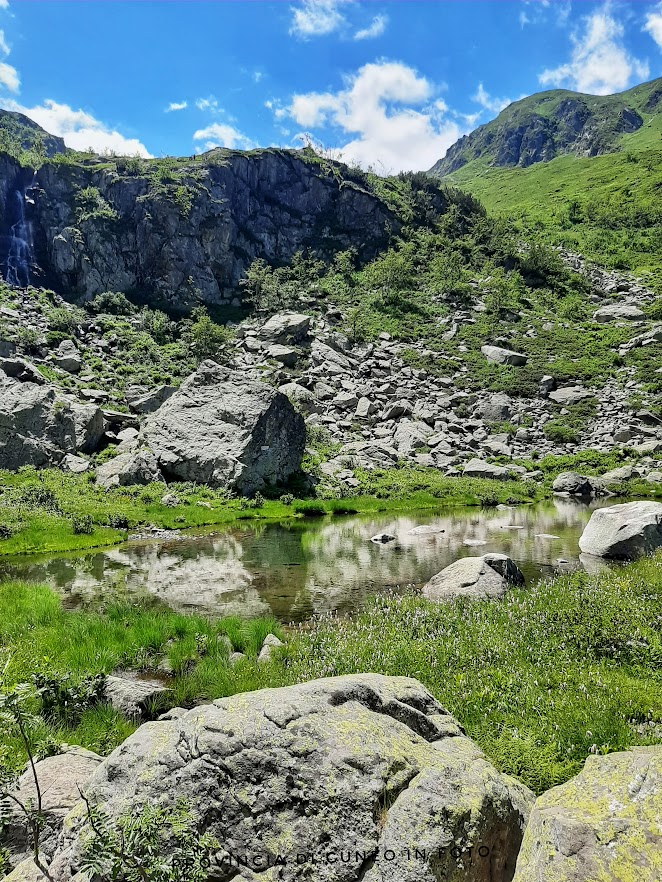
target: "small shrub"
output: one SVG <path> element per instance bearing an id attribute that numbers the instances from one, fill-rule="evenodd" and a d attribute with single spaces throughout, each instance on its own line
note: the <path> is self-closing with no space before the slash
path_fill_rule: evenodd
<path id="1" fill-rule="evenodd" d="M 117 513 L 111 513 L 108 518 L 108 525 L 115 529 L 128 529 L 129 525 L 129 520 L 125 515 Z"/>
<path id="2" fill-rule="evenodd" d="M 477 497 L 481 506 L 484 507 L 495 507 L 498 503 L 498 498 L 496 494 L 492 492 L 486 492 L 482 491 L 477 493 Z"/>
<path id="3" fill-rule="evenodd" d="M 284 505 L 289 506 L 293 504 L 294 500 L 294 496 L 290 493 L 286 493 L 281 496 L 279 501 Z"/>
<path id="4" fill-rule="evenodd" d="M 103 313 L 120 316 L 127 316 L 135 313 L 136 309 L 134 305 L 130 302 L 122 292 L 104 292 L 99 294 L 89 302 L 88 307 L 96 314 L 103 314 Z"/>
<path id="5" fill-rule="evenodd" d="M 555 443 L 578 443 L 579 437 L 576 431 L 570 427 L 564 424 L 555 422 L 548 422 L 544 427 L 544 434 L 547 439 Z"/>
<path id="6" fill-rule="evenodd" d="M 18 505 L 30 509 L 42 509 L 54 513 L 60 513 L 61 509 L 60 505 L 54 492 L 42 484 L 30 485 L 19 491 L 16 501 Z"/>
<path id="7" fill-rule="evenodd" d="M 74 515 L 71 520 L 73 533 L 77 535 L 91 535 L 94 531 L 94 524 L 91 515 L 84 514 L 82 515 Z"/>
<path id="8" fill-rule="evenodd" d="M 22 327 L 18 329 L 16 336 L 16 341 L 19 347 L 29 353 L 34 353 L 39 349 L 40 338 L 38 333 L 34 328 Z"/>
<path id="9" fill-rule="evenodd" d="M 4 523 L 0 523 L 0 540 L 5 540 L 11 538 L 15 531 L 14 527 L 8 524 Z"/>

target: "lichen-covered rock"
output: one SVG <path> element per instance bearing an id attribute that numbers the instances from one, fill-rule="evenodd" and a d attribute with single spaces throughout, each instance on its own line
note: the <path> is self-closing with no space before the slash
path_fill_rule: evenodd
<path id="1" fill-rule="evenodd" d="M 159 409 L 145 421 L 143 436 L 165 475 L 178 480 L 193 481 L 215 487 L 231 487 L 250 494 L 268 484 L 283 482 L 299 469 L 305 445 L 305 422 L 286 396 L 263 383 L 246 378 L 242 373 L 230 371 L 211 361 L 205 361 Z"/>
<path id="2" fill-rule="evenodd" d="M 524 576 L 514 562 L 504 554 L 491 553 L 478 557 L 468 557 L 459 559 L 434 576 L 423 588 L 423 595 L 431 600 L 438 601 L 451 600 L 458 596 L 465 596 L 483 599 L 501 597 L 510 585 L 524 585 Z"/>
<path id="3" fill-rule="evenodd" d="M 59 464 L 66 454 L 77 452 L 76 429 L 73 413 L 68 403 L 58 398 L 54 389 L 32 383 L 20 382 L 5 377 L 0 379 L 0 468 L 14 470 L 26 465 L 45 467 Z"/>
<path id="4" fill-rule="evenodd" d="M 209 878 L 246 881 L 261 878 L 323 882 L 415 882 L 510 882 L 533 796 L 524 786 L 496 771 L 448 714 L 416 680 L 367 674 L 313 681 L 295 686 L 234 695 L 191 710 L 174 720 L 149 723 L 140 728 L 101 765 L 87 789 L 87 795 L 113 817 L 145 804 L 167 808 L 180 798 L 187 798 L 200 826 L 216 836 L 221 848 L 213 859 Z M 56 882 L 64 882 L 77 873 L 84 812 L 73 813 L 50 870 Z"/>
<path id="5" fill-rule="evenodd" d="M 527 827 L 513 882 L 658 882 L 662 877 L 662 746 L 635 748 L 629 751 L 588 758 L 582 772 L 565 784 L 551 789 L 537 799 Z"/>
<path id="6" fill-rule="evenodd" d="M 105 431 L 105 422 L 102 410 L 97 405 L 89 403 L 73 402 L 70 405 L 74 420 L 76 436 L 76 446 L 78 451 L 84 453 L 91 453 L 97 450 Z"/>
<path id="7" fill-rule="evenodd" d="M 594 511 L 578 542 L 582 553 L 611 558 L 629 560 L 650 553 L 662 546 L 662 503 L 651 501 L 639 501 L 601 508 Z"/>

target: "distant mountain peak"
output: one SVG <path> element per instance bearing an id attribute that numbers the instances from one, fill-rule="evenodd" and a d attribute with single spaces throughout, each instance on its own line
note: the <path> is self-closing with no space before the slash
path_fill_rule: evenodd
<path id="1" fill-rule="evenodd" d="M 479 167 L 527 167 L 535 163 L 548 161 L 567 153 L 588 157 L 600 155 L 621 149 L 621 136 L 637 132 L 648 118 L 662 112 L 662 77 L 615 95 L 597 96 L 562 90 L 540 92 L 510 104 L 493 120 L 458 140 L 429 172 L 435 176 L 444 177 L 471 163 Z"/>

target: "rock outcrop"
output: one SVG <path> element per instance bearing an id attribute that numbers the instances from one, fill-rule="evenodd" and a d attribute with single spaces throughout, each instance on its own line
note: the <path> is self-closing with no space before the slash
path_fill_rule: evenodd
<path id="1" fill-rule="evenodd" d="M 491 553 L 478 557 L 468 557 L 459 559 L 434 576 L 423 588 L 423 594 L 426 598 L 438 602 L 448 601 L 460 596 L 483 599 L 501 597 L 510 585 L 524 585 L 524 576 L 514 562 L 504 554 Z"/>
<path id="2" fill-rule="evenodd" d="M 537 799 L 527 827 L 513 882 L 586 882 L 632 880 L 639 882 L 659 882 L 662 872 L 662 746 L 634 748 L 630 751 L 588 758 L 581 773 L 565 784 L 551 789 Z"/>
<path id="3" fill-rule="evenodd" d="M 27 465 L 40 467 L 58 465 L 66 454 L 75 453 L 77 448 L 75 419 L 72 410 L 67 403 L 58 397 L 54 389 L 28 382 L 19 382 L 3 376 L 0 380 L 0 468 L 15 470 Z"/>
<path id="4" fill-rule="evenodd" d="M 309 252 L 329 262 L 337 251 L 355 248 L 361 260 L 368 260 L 387 244 L 391 230 L 401 227 L 398 218 L 361 178 L 348 172 L 343 178 L 313 161 L 306 161 L 306 152 L 269 149 L 247 153 L 223 150 L 181 161 L 155 187 L 154 164 L 137 162 L 127 169 L 127 161 L 79 163 L 73 175 L 67 167 L 47 164 L 40 169 L 33 184 L 29 220 L 35 230 L 35 258 L 52 288 L 90 297 L 105 291 L 143 290 L 151 300 L 176 309 L 188 309 L 201 301 L 208 304 L 230 303 L 238 295 L 238 283 L 254 259 L 260 257 L 274 264 L 288 263 L 297 252 Z M 84 189 L 90 205 L 81 210 L 78 194 Z"/>
<path id="5" fill-rule="evenodd" d="M 366 674 L 313 681 L 297 686 L 240 694 L 140 728 L 104 761 L 87 788 L 87 798 L 113 817 L 147 804 L 166 808 L 180 798 L 187 799 L 200 827 L 213 834 L 220 844 L 209 874 L 218 879 L 254 880 L 259 872 L 286 882 L 309 879 L 331 882 L 410 882 L 452 880 L 456 882 L 510 882 L 532 798 L 528 789 L 495 770 L 447 712 L 416 680 Z M 50 870 L 55 882 L 64 882 L 78 871 L 81 813 L 71 815 Z"/>
<path id="6" fill-rule="evenodd" d="M 592 513 L 591 518 L 579 540 L 579 547 L 584 554 L 624 560 L 634 559 L 649 553 L 662 546 L 662 503 L 650 501 L 638 501 L 598 509 Z"/>
<path id="7" fill-rule="evenodd" d="M 221 367 L 212 361 L 206 361 L 145 423 L 142 436 L 167 478 L 203 483 L 213 487 L 230 487 L 250 494 L 268 484 L 283 483 L 300 468 L 305 442 L 305 423 L 286 396 L 266 385 Z"/>

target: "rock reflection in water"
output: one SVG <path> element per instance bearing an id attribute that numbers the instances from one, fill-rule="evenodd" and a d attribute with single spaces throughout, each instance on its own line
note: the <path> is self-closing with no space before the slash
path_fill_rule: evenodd
<path id="1" fill-rule="evenodd" d="M 179 611 L 196 611 L 213 616 L 235 614 L 252 617 L 272 612 L 283 621 L 301 621 L 315 614 L 356 609 L 370 593 L 419 586 L 457 558 L 494 551 L 509 554 L 530 580 L 551 572 L 560 558 L 580 567 L 578 539 L 594 507 L 573 501 L 558 499 L 540 505 L 493 509 L 454 509 L 435 514 L 427 512 L 248 525 L 193 535 L 175 542 L 138 542 L 91 553 L 51 557 L 47 559 L 19 558 L 2 561 L 0 573 L 49 583 L 62 593 L 69 606 L 120 598 L 151 597 Z M 397 540 L 384 546 L 368 541 L 378 532 L 390 532 Z M 416 531 L 422 524 L 430 528 L 429 532 Z"/>

